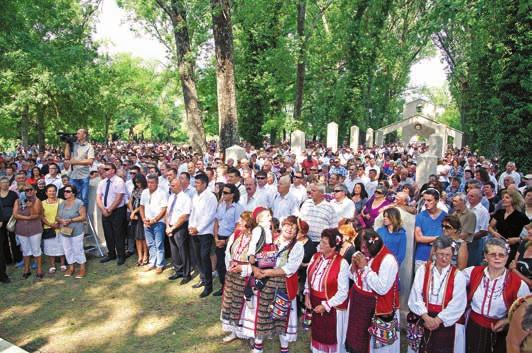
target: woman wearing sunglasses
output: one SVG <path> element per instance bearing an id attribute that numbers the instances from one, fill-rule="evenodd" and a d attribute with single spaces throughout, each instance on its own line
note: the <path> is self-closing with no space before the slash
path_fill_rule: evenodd
<path id="1" fill-rule="evenodd" d="M 42 202 L 35 196 L 35 191 L 30 183 L 24 183 L 24 191 L 15 202 L 13 212 L 16 222 L 15 232 L 20 242 L 24 262 L 23 273 L 23 278 L 26 279 L 31 275 L 30 268 L 30 257 L 33 256 L 37 264 L 37 278 L 42 279 L 44 275 L 42 269 L 42 261 L 41 240 L 43 229 L 41 221 L 42 213 Z"/>
<path id="2" fill-rule="evenodd" d="M 74 274 L 74 264 L 77 263 L 81 266 L 79 272 L 75 277 L 79 279 L 85 277 L 86 273 L 85 265 L 86 261 L 83 244 L 84 232 L 84 228 L 83 223 L 86 219 L 86 211 L 82 201 L 76 197 L 77 191 L 74 185 L 67 184 L 64 189 L 65 201 L 59 205 L 57 216 L 56 220 L 60 226 L 59 233 L 62 240 L 65 256 L 69 266 L 64 276 L 69 277 Z"/>
<path id="3" fill-rule="evenodd" d="M 466 328 L 466 353 L 493 353 L 506 352 L 506 334 L 509 321 L 507 317 L 509 308 L 516 299 L 529 294 L 529 288 L 515 273 L 505 268 L 509 253 L 509 247 L 503 239 L 493 238 L 487 241 L 484 250 L 484 256 L 487 262 L 487 266 L 475 266 L 467 268 L 463 272 L 466 277 L 468 288 L 468 304 L 471 309 Z"/>
<path id="4" fill-rule="evenodd" d="M 442 221 L 442 225 L 443 235 L 449 238 L 452 242 L 452 248 L 453 254 L 451 260 L 451 264 L 461 270 L 467 267 L 468 257 L 468 249 L 466 241 L 460 238 L 461 230 L 461 224 L 459 218 L 455 215 L 449 215 L 444 217 Z"/>

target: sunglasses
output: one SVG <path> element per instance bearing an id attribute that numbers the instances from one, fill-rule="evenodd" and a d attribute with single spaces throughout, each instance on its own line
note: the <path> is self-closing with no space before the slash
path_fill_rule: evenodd
<path id="1" fill-rule="evenodd" d="M 294 178 L 298 179 L 302 179 L 304 177 L 300 176 L 296 176 L 298 175 L 294 176 Z"/>
<path id="2" fill-rule="evenodd" d="M 455 228 L 449 225 L 442 225 L 442 228 L 448 230 L 454 229 Z"/>
<path id="3" fill-rule="evenodd" d="M 26 192 L 30 192 L 35 190 L 32 188 L 28 188 L 23 190 Z"/>
<path id="4" fill-rule="evenodd" d="M 343 192 L 343 190 L 334 190 L 335 193 Z"/>
<path id="5" fill-rule="evenodd" d="M 108 171 L 112 169 L 113 168 L 104 168 L 105 171 Z"/>
<path id="6" fill-rule="evenodd" d="M 64 193 L 72 193 L 72 190 L 64 190 Z"/>
<path id="7" fill-rule="evenodd" d="M 261 180 L 263 180 L 267 178 L 265 177 L 256 177 L 256 179 Z"/>
<path id="8" fill-rule="evenodd" d="M 232 194 L 233 193 L 229 191 L 225 191 L 224 189 L 223 194 L 226 195 Z"/>
<path id="9" fill-rule="evenodd" d="M 317 169 L 313 168 L 309 169 L 312 171 L 317 171 Z"/>

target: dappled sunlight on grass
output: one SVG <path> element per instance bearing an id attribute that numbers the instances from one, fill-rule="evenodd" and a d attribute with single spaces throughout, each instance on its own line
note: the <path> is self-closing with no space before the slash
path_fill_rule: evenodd
<path id="1" fill-rule="evenodd" d="M 138 336 L 151 336 L 156 334 L 167 328 L 171 325 L 173 321 L 176 317 L 148 315 L 142 318 L 136 323 L 135 334 Z"/>

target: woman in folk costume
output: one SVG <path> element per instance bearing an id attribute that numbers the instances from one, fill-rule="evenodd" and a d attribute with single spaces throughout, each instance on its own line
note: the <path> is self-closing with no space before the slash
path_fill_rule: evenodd
<path id="1" fill-rule="evenodd" d="M 288 352 L 288 343 L 297 340 L 297 304 L 296 299 L 298 288 L 297 271 L 303 259 L 304 252 L 303 245 L 296 240 L 297 230 L 297 217 L 289 216 L 281 223 L 281 233 L 273 242 L 272 246 L 261 245 L 261 241 L 254 243 L 254 236 L 249 249 L 250 260 L 255 280 L 255 288 L 252 305 L 247 306 L 245 316 L 253 316 L 254 326 L 251 330 L 246 327 L 243 331 L 245 336 L 254 338 L 254 353 L 262 353 L 264 339 L 279 336 L 281 353 Z"/>
<path id="2" fill-rule="evenodd" d="M 465 327 L 463 322 L 459 323 L 467 306 L 466 293 L 466 281 L 464 276 L 451 262 L 453 255 L 453 244 L 451 239 L 444 236 L 436 239 L 433 243 L 432 248 L 433 260 L 426 263 L 417 270 L 408 302 L 410 313 L 407 318 L 409 328 L 407 336 L 409 340 L 408 352 L 439 353 L 463 353 L 465 344 Z"/>
<path id="3" fill-rule="evenodd" d="M 238 337 L 242 337 L 240 330 L 242 323 L 242 315 L 244 311 L 245 303 L 245 296 L 244 292 L 247 282 L 252 271 L 248 259 L 248 249 L 251 239 L 251 231 L 256 225 L 255 221 L 252 217 L 251 212 L 243 212 L 240 216 L 239 222 L 234 232 L 228 240 L 225 256 L 225 263 L 227 271 L 222 300 L 221 315 L 222 327 L 225 332 L 231 333 L 223 339 L 224 344 L 230 342 Z"/>
<path id="4" fill-rule="evenodd" d="M 320 251 L 313 256 L 308 268 L 305 289 L 305 304 L 306 308 L 313 311 L 311 331 L 311 349 L 313 353 L 324 352 L 328 353 L 345 352 L 345 341 L 347 325 L 347 310 L 349 286 L 349 266 L 347 261 L 337 252 L 342 245 L 342 236 L 337 229 L 326 229 L 322 232 L 319 247 Z"/>
<path id="5" fill-rule="evenodd" d="M 350 276 L 354 283 L 350 291 L 349 302 L 349 315 L 346 342 L 347 351 L 353 353 L 366 353 L 370 352 L 389 353 L 400 352 L 399 323 L 398 265 L 394 256 L 383 244 L 381 237 L 373 229 L 365 229 L 361 241 L 361 252 L 357 252 L 353 257 Z"/>
<path id="6" fill-rule="evenodd" d="M 485 243 L 484 256 L 487 262 L 487 266 L 475 266 L 467 268 L 463 271 L 468 284 L 468 292 L 467 299 L 471 309 L 466 326 L 466 353 L 501 353 L 506 352 L 506 337 L 508 321 L 507 314 L 510 307 L 517 298 L 529 295 L 529 288 L 516 274 L 505 268 L 509 253 L 509 247 L 505 241 L 497 238 L 492 238 Z"/>

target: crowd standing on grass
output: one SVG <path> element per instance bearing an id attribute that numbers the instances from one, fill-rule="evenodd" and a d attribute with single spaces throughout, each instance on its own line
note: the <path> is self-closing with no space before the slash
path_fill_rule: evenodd
<path id="1" fill-rule="evenodd" d="M 352 149 L 342 146 L 336 153 L 319 143 L 309 142 L 300 154 L 292 153 L 288 144 L 268 145 L 257 148 L 244 143 L 245 158 L 224 160 L 214 141 L 209 143 L 207 153 L 194 153 L 189 147 L 163 143 L 115 141 L 106 146 L 89 142 L 87 130 L 79 129 L 74 143 L 59 148 L 47 147 L 43 152 L 33 147 L 0 154 L 0 282 L 10 283 L 5 264 L 23 267 L 22 277 L 27 280 L 35 269 L 37 281 L 60 275 L 82 279 L 89 274 L 83 243 L 86 228 L 89 186 L 91 179 L 98 182 L 96 205 L 101 213 L 107 252 L 100 262 L 122 265 L 133 255 L 139 268 L 160 275 L 171 268 L 168 279 L 186 286 L 190 281 L 201 297 L 220 296 L 222 328 L 228 334 L 222 341 L 227 344 L 234 340 L 248 340 L 254 353 L 262 352 L 267 339 L 279 338 L 281 352 L 288 352 L 290 344 L 296 340 L 300 326 L 311 335 L 311 352 L 399 352 L 401 321 L 405 326 L 409 352 L 446 353 L 530 352 L 532 261 L 532 174 L 520 170 L 511 161 L 500 167 L 498 159 L 481 157 L 467 148 L 449 149 L 425 184 L 416 182 L 416 159 L 428 148 L 423 144 L 396 144 Z M 400 318 L 401 297 L 407 299 L 406 321 Z"/>

